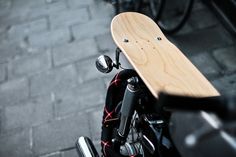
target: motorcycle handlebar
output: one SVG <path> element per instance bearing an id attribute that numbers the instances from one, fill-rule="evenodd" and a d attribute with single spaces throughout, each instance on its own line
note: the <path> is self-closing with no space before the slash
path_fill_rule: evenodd
<path id="1" fill-rule="evenodd" d="M 226 95 L 211 97 L 193 97 L 177 95 L 173 95 L 165 93 L 161 92 L 163 93 L 159 93 L 158 104 L 160 104 L 163 110 L 172 112 L 177 111 L 200 111 L 200 110 L 212 112 L 218 115 L 221 119 L 226 120 L 236 120 L 236 95 Z"/>

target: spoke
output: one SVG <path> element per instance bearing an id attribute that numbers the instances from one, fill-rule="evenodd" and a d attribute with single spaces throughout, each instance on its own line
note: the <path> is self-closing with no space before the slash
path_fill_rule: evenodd
<path id="1" fill-rule="evenodd" d="M 135 114 L 134 112 L 131 122 L 130 127 L 129 137 L 128 135 L 127 140 L 126 142 L 132 145 L 133 144 L 137 145 L 138 144 L 138 146 L 136 146 L 136 149 L 137 153 L 143 157 L 144 157 L 144 154 L 142 146 L 140 143 L 140 140 L 139 142 L 141 135 L 140 137 L 140 133 L 137 130 L 137 128 L 135 128 L 135 122 L 136 118 L 139 118 L 137 113 L 135 110 Z"/>
<path id="2" fill-rule="evenodd" d="M 153 16 L 154 18 L 157 14 L 157 10 L 156 12 L 155 4 L 154 0 L 150 0 L 149 4 L 150 2 L 150 9 Z"/>

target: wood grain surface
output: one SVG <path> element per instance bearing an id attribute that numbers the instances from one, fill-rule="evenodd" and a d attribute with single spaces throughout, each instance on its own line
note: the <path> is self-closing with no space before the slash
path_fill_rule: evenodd
<path id="1" fill-rule="evenodd" d="M 122 13 L 114 17 L 111 24 L 111 31 L 113 39 L 118 47 L 120 48 L 127 58 L 131 64 L 138 73 L 154 96 L 158 98 L 158 93 L 161 91 L 167 92 L 173 94 L 179 94 L 189 96 L 203 97 L 212 96 L 216 96 L 220 94 L 218 92 L 211 84 L 199 71 L 184 55 L 181 51 L 166 38 L 159 28 L 155 22 L 148 17 L 139 13 L 128 12 L 126 13 Z"/>

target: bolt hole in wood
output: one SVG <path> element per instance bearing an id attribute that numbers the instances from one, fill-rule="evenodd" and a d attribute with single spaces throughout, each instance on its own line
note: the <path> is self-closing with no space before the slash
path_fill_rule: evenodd
<path id="1" fill-rule="evenodd" d="M 128 43 L 129 41 L 126 37 L 125 39 L 124 37 L 123 42 Z"/>
<path id="2" fill-rule="evenodd" d="M 160 37 L 155 38 L 159 41 L 161 41 L 163 39 Z"/>

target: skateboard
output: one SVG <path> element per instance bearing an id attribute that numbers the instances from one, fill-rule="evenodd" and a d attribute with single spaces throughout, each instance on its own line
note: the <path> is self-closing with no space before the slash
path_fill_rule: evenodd
<path id="1" fill-rule="evenodd" d="M 187 58 L 178 48 L 167 39 L 158 26 L 153 20 L 146 16 L 142 14 L 133 12 L 125 12 L 127 13 L 122 13 L 114 17 L 111 24 L 111 31 L 113 39 L 116 44 L 124 54 L 130 63 L 137 72 L 151 92 L 155 97 L 158 97 L 158 93 L 165 92 L 173 94 L 190 96 L 195 97 L 202 97 L 217 96 L 220 94 L 204 76 Z"/>

